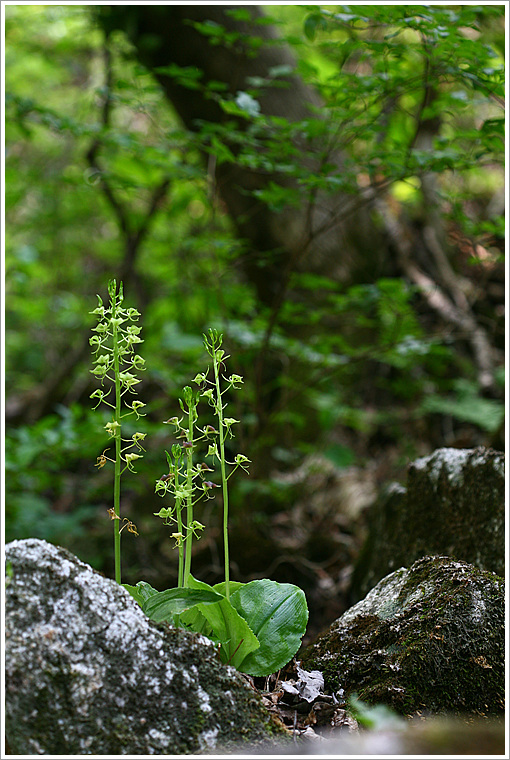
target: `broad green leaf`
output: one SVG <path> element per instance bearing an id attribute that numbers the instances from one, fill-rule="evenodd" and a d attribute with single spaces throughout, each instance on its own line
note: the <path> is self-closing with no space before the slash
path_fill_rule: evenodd
<path id="1" fill-rule="evenodd" d="M 121 584 L 131 595 L 137 602 L 142 608 L 144 603 L 144 602 L 154 595 L 160 593 L 147 583 L 143 581 L 140 581 L 134 586 L 127 584 Z"/>
<path id="2" fill-rule="evenodd" d="M 198 604 L 204 606 L 222 600 L 222 596 L 209 587 L 207 589 L 175 588 L 156 593 L 146 600 L 142 606 L 143 611 L 153 620 L 157 622 L 168 621 L 173 621 L 174 615 L 179 614 Z"/>
<path id="3" fill-rule="evenodd" d="M 225 597 L 221 597 L 221 601 L 216 604 L 199 604 L 197 608 L 208 622 L 217 641 L 221 642 L 220 654 L 222 661 L 238 669 L 249 654 L 259 648 L 260 644 L 257 638 L 244 618 L 239 614 Z M 212 588 L 206 584 L 197 580 L 190 576 L 189 583 L 192 588 L 205 591 Z"/>
<path id="4" fill-rule="evenodd" d="M 174 617 L 175 622 L 179 627 L 183 627 L 206 636 L 217 643 L 221 643 L 216 638 L 213 632 L 211 625 L 198 608 L 198 606 L 195 606 Z"/>
<path id="5" fill-rule="evenodd" d="M 264 579 L 253 581 L 244 585 L 231 595 L 230 600 L 232 605 L 247 622 L 260 643 L 260 648 L 248 655 L 241 663 L 238 669 L 255 676 L 269 675 L 286 665 L 297 651 L 305 631 L 308 618 L 308 611 L 304 592 L 296 586 Z"/>
<path id="6" fill-rule="evenodd" d="M 234 593 L 237 590 L 244 585 L 246 585 L 241 582 L 235 581 L 229 581 L 229 588 L 230 594 Z M 226 595 L 226 584 L 224 581 L 214 585 L 212 588 L 216 591 L 224 596 Z"/>

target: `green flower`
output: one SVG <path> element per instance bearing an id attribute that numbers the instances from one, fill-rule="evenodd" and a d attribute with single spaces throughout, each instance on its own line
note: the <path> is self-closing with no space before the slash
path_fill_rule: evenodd
<path id="1" fill-rule="evenodd" d="M 120 382 L 124 387 L 128 389 L 137 384 L 141 381 L 129 372 L 119 372 L 119 378 Z"/>
<path id="2" fill-rule="evenodd" d="M 164 519 L 167 519 L 172 517 L 173 509 L 171 508 L 163 508 L 157 513 L 153 513 L 154 515 Z"/>
<path id="3" fill-rule="evenodd" d="M 120 423 L 116 421 L 114 421 L 107 423 L 104 427 L 104 428 L 108 433 L 112 438 L 116 435 L 117 431 L 121 427 Z"/>

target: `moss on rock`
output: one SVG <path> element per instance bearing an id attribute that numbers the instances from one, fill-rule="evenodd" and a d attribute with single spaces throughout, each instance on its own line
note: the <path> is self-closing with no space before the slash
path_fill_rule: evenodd
<path id="1" fill-rule="evenodd" d="M 351 586 L 351 603 L 358 601 L 382 578 L 400 566 L 408 567 L 420 557 L 428 555 L 445 555 L 474 564 L 478 568 L 491 571 L 503 577 L 505 566 L 505 499 L 504 454 L 482 447 L 474 449 L 443 448 L 410 464 L 406 487 L 394 483 L 372 507 L 368 515 L 369 531 L 365 544 L 356 563 Z"/>
<path id="2" fill-rule="evenodd" d="M 355 692 L 367 703 L 386 703 L 402 714 L 409 715 L 424 711 L 440 714 L 457 714 L 500 715 L 504 709 L 504 581 L 493 573 L 482 571 L 467 563 L 440 556 L 420 558 L 410 569 L 401 568 L 383 579 L 367 596 L 334 622 L 328 631 L 303 653 L 302 664 L 304 668 L 322 670 L 327 687 L 333 691 L 342 687 L 347 694 Z"/>

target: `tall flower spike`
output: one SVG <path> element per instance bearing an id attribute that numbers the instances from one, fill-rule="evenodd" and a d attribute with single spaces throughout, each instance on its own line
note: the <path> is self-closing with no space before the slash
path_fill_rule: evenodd
<path id="1" fill-rule="evenodd" d="M 91 394 L 91 398 L 98 399 L 96 408 L 103 402 L 113 410 L 113 419 L 104 426 L 108 434 L 115 443 L 115 458 L 111 459 L 105 456 L 105 452 L 98 458 L 96 466 L 100 469 L 110 461 L 114 463 L 114 491 L 112 513 L 116 515 L 114 527 L 115 578 L 119 584 L 121 580 L 120 532 L 125 526 L 128 532 L 136 533 L 136 528 L 131 521 L 123 521 L 123 528 L 119 528 L 120 516 L 120 481 L 122 473 L 127 469 L 134 472 L 134 462 L 143 456 L 128 450 L 133 447 L 139 452 L 144 450 L 141 444 L 145 437 L 145 433 L 136 432 L 128 441 L 121 439 L 121 420 L 132 415 L 138 419 L 142 416 L 143 402 L 137 401 L 127 404 L 124 398 L 126 393 L 136 395 L 135 386 L 140 382 L 135 373 L 144 370 L 145 361 L 139 355 L 135 354 L 133 344 L 143 342 L 139 336 L 141 328 L 131 323 L 140 317 L 140 313 L 134 308 L 126 309 L 122 307 L 124 297 L 122 282 L 118 288 L 115 279 L 108 282 L 109 305 L 105 306 L 98 295 L 98 306 L 92 312 L 98 319 L 98 324 L 93 329 L 94 334 L 89 341 L 95 356 L 94 367 L 91 372 L 100 382 L 102 387 Z M 102 389 L 110 383 L 106 391 Z M 109 395 L 112 402 L 106 400 Z M 127 442 L 127 446 L 121 446 Z"/>

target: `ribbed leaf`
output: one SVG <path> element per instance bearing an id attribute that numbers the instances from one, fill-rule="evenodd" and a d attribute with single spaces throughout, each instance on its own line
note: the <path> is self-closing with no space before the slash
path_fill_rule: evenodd
<path id="1" fill-rule="evenodd" d="M 193 607 L 198 604 L 205 606 L 222 600 L 222 595 L 217 593 L 210 586 L 206 589 L 176 588 L 158 592 L 150 597 L 143 603 L 142 608 L 146 615 L 153 620 L 157 622 L 161 622 L 166 621 L 173 622 L 174 615 L 179 614 Z"/>
<path id="2" fill-rule="evenodd" d="M 250 653 L 259 648 L 260 644 L 247 622 L 239 614 L 225 597 L 220 596 L 220 601 L 215 604 L 198 604 L 197 608 L 210 625 L 212 630 L 214 639 L 221 643 L 220 656 L 223 662 L 227 663 L 240 670 L 240 665 Z M 192 588 L 205 591 L 212 588 L 206 584 L 197 580 L 190 576 L 189 583 Z"/>
<path id="3" fill-rule="evenodd" d="M 127 584 L 121 584 L 131 595 L 137 602 L 141 606 L 143 606 L 144 602 L 149 598 L 159 592 L 147 583 L 143 581 L 140 581 L 134 586 Z"/>
<path id="4" fill-rule="evenodd" d="M 265 579 L 253 581 L 242 586 L 230 596 L 230 603 L 246 621 L 260 643 L 260 648 L 250 654 L 237 666 L 239 670 L 254 676 L 264 676 L 277 671 L 289 662 L 297 651 L 305 631 L 308 618 L 308 612 L 305 595 L 297 586 L 290 584 L 282 584 Z"/>

